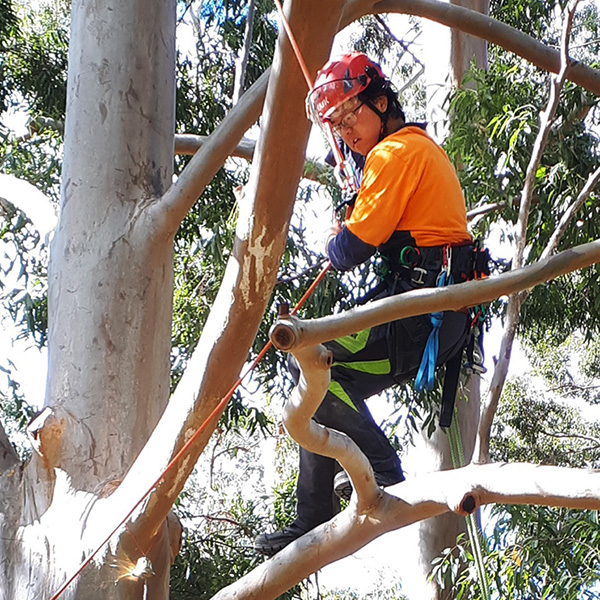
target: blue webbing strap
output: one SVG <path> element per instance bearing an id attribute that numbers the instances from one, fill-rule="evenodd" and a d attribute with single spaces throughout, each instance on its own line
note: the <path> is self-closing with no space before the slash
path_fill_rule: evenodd
<path id="1" fill-rule="evenodd" d="M 429 390 L 433 389 L 435 375 L 435 371 L 438 354 L 439 344 L 439 331 L 441 327 L 443 319 L 443 312 L 433 312 L 430 316 L 432 327 L 433 327 L 426 344 L 421 363 L 415 381 L 415 388 L 417 392 L 421 392 L 425 388 Z M 448 274 L 448 270 L 443 270 L 438 278 L 437 287 L 441 287 L 452 284 L 452 276 Z"/>

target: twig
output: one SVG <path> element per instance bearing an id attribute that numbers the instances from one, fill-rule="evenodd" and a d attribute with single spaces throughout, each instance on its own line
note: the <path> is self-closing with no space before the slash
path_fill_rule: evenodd
<path id="1" fill-rule="evenodd" d="M 550 437 L 561 439 L 577 439 L 582 440 L 593 443 L 595 449 L 600 444 L 600 440 L 592 437 L 579 434 L 554 433 L 543 429 L 539 429 L 540 433 Z"/>
<path id="2" fill-rule="evenodd" d="M 557 226 L 541 256 L 542 259 L 546 258 L 552 254 L 557 248 L 559 243 L 563 236 L 569 223 L 584 204 L 600 180 L 600 167 L 598 167 L 588 178 L 583 188 L 575 200 L 567 209 L 563 214 Z"/>

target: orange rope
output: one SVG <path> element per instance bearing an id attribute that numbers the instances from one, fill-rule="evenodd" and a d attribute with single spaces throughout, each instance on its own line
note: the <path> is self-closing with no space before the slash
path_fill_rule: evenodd
<path id="1" fill-rule="evenodd" d="M 258 365 L 272 345 L 270 339 L 245 372 L 240 377 L 206 419 L 170 461 L 159 477 L 99 546 L 88 557 L 80 566 L 73 576 L 49 599 L 57 600 L 103 547 L 124 524 L 129 532 L 126 522 L 143 501 L 152 493 L 161 482 L 166 474 L 170 471 L 198 438 L 206 429 L 209 423 L 222 412 L 230 399 L 246 377 Z M 325 276 L 331 265 L 328 261 L 292 311 L 292 315 L 296 314 Z"/>
<path id="2" fill-rule="evenodd" d="M 282 5 L 279 0 L 274 0 L 280 14 L 285 29 L 289 40 L 303 74 L 310 92 L 313 86 L 313 83 L 302 55 L 292 31 L 283 11 Z"/>
<path id="3" fill-rule="evenodd" d="M 284 13 L 280 0 L 275 0 L 275 3 L 282 20 L 283 25 L 289 40 L 310 92 L 312 91 L 314 85 L 309 73 L 305 62 L 289 23 Z M 330 146 L 334 154 L 337 165 L 344 165 L 345 160 L 338 143 L 333 133 L 332 125 L 328 121 L 321 125 L 324 131 Z"/>

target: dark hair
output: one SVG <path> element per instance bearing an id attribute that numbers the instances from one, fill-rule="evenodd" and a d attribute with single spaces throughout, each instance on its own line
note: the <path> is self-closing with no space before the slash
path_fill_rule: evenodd
<path id="1" fill-rule="evenodd" d="M 389 80 L 381 77 L 376 73 L 366 73 L 373 78 L 365 90 L 358 94 L 358 98 L 366 104 L 380 116 L 385 124 L 389 118 L 400 118 L 404 121 L 406 121 L 405 115 L 400 103 L 397 93 Z M 386 111 L 382 113 L 378 111 L 373 103 L 378 97 L 386 96 L 388 102 Z"/>

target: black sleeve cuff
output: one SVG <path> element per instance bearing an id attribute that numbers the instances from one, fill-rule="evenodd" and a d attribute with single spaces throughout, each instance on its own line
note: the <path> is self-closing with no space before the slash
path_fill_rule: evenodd
<path id="1" fill-rule="evenodd" d="M 338 270 L 343 271 L 349 270 L 370 258 L 376 252 L 376 247 L 362 241 L 345 227 L 344 227 L 340 233 L 329 242 L 328 247 L 328 253 L 331 264 Z"/>

